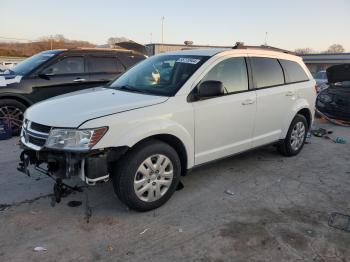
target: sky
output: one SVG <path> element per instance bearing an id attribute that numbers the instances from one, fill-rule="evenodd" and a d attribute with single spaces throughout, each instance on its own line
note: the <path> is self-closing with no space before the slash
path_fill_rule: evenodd
<path id="1" fill-rule="evenodd" d="M 109 37 L 125 37 L 144 44 L 152 42 L 161 42 L 161 17 L 164 16 L 164 43 L 182 43 L 186 40 L 192 40 L 194 44 L 230 46 L 239 41 L 249 45 L 259 45 L 264 43 L 267 31 L 267 44 L 291 50 L 308 47 L 318 51 L 325 50 L 334 43 L 342 44 L 346 50 L 350 52 L 350 36 L 349 32 L 350 24 L 350 0 L 344 0 L 259 0 L 238 1 L 234 0 L 175 0 L 171 1 L 161 0 L 138 1 L 134 0 L 121 1 L 115 0 L 91 0 L 0 0 L 0 37 L 8 37 L 34 40 L 44 36 L 63 34 L 67 39 L 84 40 L 97 44 L 105 44 Z"/>

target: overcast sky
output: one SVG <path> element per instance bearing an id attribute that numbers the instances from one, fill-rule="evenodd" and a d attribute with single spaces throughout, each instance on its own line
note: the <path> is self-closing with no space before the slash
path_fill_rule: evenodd
<path id="1" fill-rule="evenodd" d="M 237 41 L 242 41 L 250 45 L 259 45 L 265 42 L 265 32 L 268 32 L 268 44 L 275 46 L 292 50 L 303 47 L 309 47 L 319 51 L 325 50 L 330 45 L 336 43 L 342 44 L 346 50 L 350 52 L 350 0 L 295 0 L 291 1 L 269 0 L 253 0 L 245 1 L 223 0 L 208 1 L 182 0 L 152 0 L 144 1 L 129 0 L 125 1 L 99 0 L 92 1 L 82 0 L 0 0 L 0 37 L 9 37 L 29 39 L 36 39 L 42 36 L 61 34 L 70 39 L 85 40 L 98 44 L 104 44 L 110 36 L 123 36 L 145 44 L 151 42 L 151 33 L 153 42 L 161 42 L 161 17 L 165 15 L 164 26 L 164 43 L 181 43 L 185 40 L 192 40 L 196 44 L 225 45 L 232 45 Z"/>

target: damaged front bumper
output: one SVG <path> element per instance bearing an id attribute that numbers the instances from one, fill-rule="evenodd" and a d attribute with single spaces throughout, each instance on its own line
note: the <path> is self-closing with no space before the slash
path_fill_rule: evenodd
<path id="1" fill-rule="evenodd" d="M 32 166 L 37 170 L 50 176 L 53 176 L 59 179 L 69 179 L 73 176 L 79 176 L 87 185 L 94 185 L 98 182 L 104 182 L 109 180 L 110 172 L 111 174 L 112 163 L 116 161 L 129 149 L 125 147 L 110 148 L 99 150 L 92 150 L 88 152 L 80 152 L 58 151 L 44 148 L 40 150 L 35 150 L 21 143 L 21 146 L 23 150 L 20 156 L 20 161 L 18 170 L 30 176 L 30 167 Z"/>

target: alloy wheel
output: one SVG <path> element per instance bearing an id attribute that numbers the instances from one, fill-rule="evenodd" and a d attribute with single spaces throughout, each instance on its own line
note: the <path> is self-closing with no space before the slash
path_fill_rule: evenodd
<path id="1" fill-rule="evenodd" d="M 15 106 L 7 105 L 8 106 L 4 106 L 0 107 L 0 119 L 7 121 L 8 121 L 13 133 L 15 134 L 19 134 L 20 131 L 22 126 L 23 116 L 23 111 Z"/>
<path id="2" fill-rule="evenodd" d="M 305 137 L 305 126 L 303 122 L 297 122 L 294 127 L 291 133 L 290 142 L 290 144 L 293 150 L 296 151 L 301 147 L 304 141 Z"/>

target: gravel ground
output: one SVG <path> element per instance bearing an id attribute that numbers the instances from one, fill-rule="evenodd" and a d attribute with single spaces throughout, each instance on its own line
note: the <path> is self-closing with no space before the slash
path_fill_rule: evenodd
<path id="1" fill-rule="evenodd" d="M 281 157 L 272 146 L 259 149 L 197 168 L 182 180 L 185 189 L 176 192 L 169 202 L 157 210 L 145 213 L 138 213 L 127 209 L 114 195 L 111 183 L 102 184 L 71 195 L 54 207 L 50 206 L 53 182 L 49 178 L 38 175 L 27 177 L 16 170 L 19 152 L 16 139 L 0 142 L 0 261 L 206 261 L 350 261 L 350 234 L 328 226 L 328 217 L 333 211 L 350 215 L 350 129 L 320 122 L 315 125 L 335 131 L 333 136 L 345 137 L 348 141 L 346 145 L 336 144 L 329 140 L 313 137 L 298 156 L 290 158 Z M 83 205 L 76 207 L 68 207 L 68 202 L 73 200 L 82 201 Z M 39 246 L 48 250 L 34 253 L 33 249 Z M 91 218 L 87 219 L 87 203 L 91 210 Z"/>

